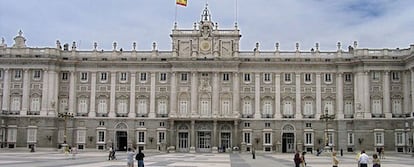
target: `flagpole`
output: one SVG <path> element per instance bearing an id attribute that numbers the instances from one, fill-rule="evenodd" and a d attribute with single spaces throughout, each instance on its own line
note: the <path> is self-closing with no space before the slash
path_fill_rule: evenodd
<path id="1" fill-rule="evenodd" d="M 239 22 L 238 21 L 238 0 L 235 0 L 235 23 Z"/>
<path id="2" fill-rule="evenodd" d="M 174 22 L 177 23 L 177 15 L 178 11 L 177 13 L 178 8 L 177 10 L 178 6 L 177 8 L 178 5 L 175 4 L 175 9 Z"/>

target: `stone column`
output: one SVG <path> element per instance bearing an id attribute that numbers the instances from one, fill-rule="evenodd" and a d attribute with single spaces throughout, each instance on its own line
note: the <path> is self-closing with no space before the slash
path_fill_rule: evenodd
<path id="1" fill-rule="evenodd" d="M 280 81 L 281 81 L 280 77 L 281 79 L 280 73 L 276 73 L 278 74 L 275 74 L 275 108 L 274 112 L 275 110 L 274 117 L 275 119 L 279 119 L 282 118 L 281 109 L 281 92 L 280 85 L 281 87 Z"/>
<path id="2" fill-rule="evenodd" d="M 136 116 L 135 107 L 135 103 L 136 89 L 135 91 L 136 85 L 135 87 L 136 83 L 136 73 L 134 72 L 129 73 L 131 74 L 130 87 L 130 96 L 129 103 L 130 105 L 129 110 L 128 117 L 133 118 L 137 117 Z"/>
<path id="3" fill-rule="evenodd" d="M 219 83 L 218 74 L 219 73 L 215 72 L 213 73 L 212 88 L 213 86 L 212 98 L 212 113 L 214 118 L 222 114 L 219 113 L 219 102 L 220 104 L 219 95 Z"/>
<path id="4" fill-rule="evenodd" d="M 218 137 L 219 137 L 217 129 L 217 120 L 214 120 L 213 123 L 213 127 L 212 142 L 212 152 L 214 153 L 218 153 Z"/>
<path id="5" fill-rule="evenodd" d="M 171 140 L 167 143 L 169 143 L 169 146 L 174 146 L 174 148 L 176 144 L 175 135 L 175 126 L 174 121 L 172 118 L 170 121 L 170 126 L 169 131 L 170 129 L 170 136 L 169 134 L 170 139 L 168 140 Z"/>
<path id="6" fill-rule="evenodd" d="M 174 73 L 171 73 L 171 81 L 170 100 L 171 98 L 170 105 L 170 110 L 169 117 L 176 117 L 177 115 L 177 85 L 176 72 L 172 72 Z"/>
<path id="7" fill-rule="evenodd" d="M 237 72 L 233 73 L 233 116 L 236 118 L 240 116 L 240 91 L 239 76 Z"/>
<path id="8" fill-rule="evenodd" d="M 10 76 L 10 71 L 7 67 L 5 70 L 4 68 L 4 76 L 3 85 L 3 89 L 2 110 L 5 111 L 9 111 L 10 93 L 10 81 L 11 83 Z"/>
<path id="9" fill-rule="evenodd" d="M 369 73 L 367 70 L 363 75 L 364 95 L 364 104 L 365 102 L 364 109 L 365 109 L 364 114 L 364 118 L 371 118 L 372 116 L 371 109 L 370 111 L 371 106 L 370 97 L 370 92 L 369 77 Z"/>
<path id="10" fill-rule="evenodd" d="M 96 79 L 97 81 L 96 77 L 97 73 L 95 72 L 91 72 L 91 86 L 90 103 L 90 110 L 88 114 L 88 117 L 96 117 L 96 106 L 95 108 L 96 104 Z"/>
<path id="11" fill-rule="evenodd" d="M 116 94 L 115 90 L 116 84 L 116 72 L 111 72 L 111 80 L 110 97 L 110 108 L 108 116 L 111 117 L 116 117 L 115 108 L 116 108 L 115 106 Z"/>
<path id="12" fill-rule="evenodd" d="M 27 111 L 31 110 L 30 109 L 29 105 L 30 97 L 30 76 L 29 69 L 24 69 L 23 80 L 23 87 L 22 104 L 22 112 L 21 110 L 20 115 L 27 115 Z"/>
<path id="13" fill-rule="evenodd" d="M 195 120 L 192 120 L 191 123 L 191 133 L 190 140 L 191 138 L 190 147 L 190 151 L 191 153 L 195 153 L 195 142 L 196 144 L 195 140 L 196 142 L 195 127 Z"/>
<path id="14" fill-rule="evenodd" d="M 69 102 L 68 111 L 72 113 L 74 113 L 74 109 L 76 104 L 75 105 L 76 96 L 75 98 L 76 94 L 75 82 L 76 76 L 75 78 L 75 73 L 74 71 L 70 71 L 69 86 Z M 65 108 L 64 110 L 66 110 Z"/>
<path id="15" fill-rule="evenodd" d="M 232 145 L 234 146 L 238 146 L 240 149 L 240 144 L 241 144 L 239 140 L 238 130 L 239 130 L 238 124 L 238 120 L 234 120 L 234 126 L 233 130 L 234 128 L 233 140 Z"/>
<path id="16" fill-rule="evenodd" d="M 321 114 L 322 114 L 322 106 L 321 89 L 321 75 L 320 73 L 316 73 L 316 82 L 315 80 L 316 84 L 316 111 L 315 118 L 319 119 Z"/>
<path id="17" fill-rule="evenodd" d="M 198 79 L 197 72 L 193 72 L 192 74 L 191 81 L 191 113 L 192 117 L 197 117 L 199 115 L 197 111 L 198 111 L 198 93 Z"/>
<path id="18" fill-rule="evenodd" d="M 392 118 L 391 108 L 390 106 L 391 102 L 390 97 L 390 77 L 389 71 L 384 71 L 383 84 L 383 110 L 386 118 Z"/>
<path id="19" fill-rule="evenodd" d="M 40 115 L 42 116 L 46 116 L 48 113 L 48 90 L 49 86 L 48 83 L 49 79 L 48 74 L 48 70 L 46 69 L 44 69 L 43 76 L 42 88 L 46 88 L 44 89 L 42 89 L 42 95 L 41 110 Z"/>
<path id="20" fill-rule="evenodd" d="M 301 106 L 301 77 L 300 73 L 296 73 L 296 82 L 295 80 L 296 86 L 296 103 L 295 101 L 296 106 L 295 109 L 296 107 L 295 118 L 298 119 L 302 119 Z"/>
<path id="21" fill-rule="evenodd" d="M 53 70 L 49 70 L 48 81 L 48 113 L 47 115 L 51 116 L 55 116 L 55 110 L 57 107 L 57 99 L 55 99 L 56 95 L 55 97 L 56 92 L 58 89 L 58 84 L 57 86 L 55 81 L 56 77 L 56 72 Z"/>
<path id="22" fill-rule="evenodd" d="M 363 88 L 361 83 L 362 77 L 362 72 L 357 72 L 355 73 L 354 74 L 354 110 L 354 118 L 363 118 L 363 105 L 362 103 L 364 102 L 362 97 L 360 95 L 363 90 Z"/>
<path id="23" fill-rule="evenodd" d="M 337 108 L 337 119 L 344 119 L 343 106 L 343 74 L 338 72 L 336 80 L 337 88 L 336 100 Z M 319 118 L 318 116 L 317 118 Z"/>
<path id="24" fill-rule="evenodd" d="M 148 117 L 150 118 L 154 118 L 156 117 L 155 110 L 155 102 L 156 104 L 155 99 L 156 101 L 155 96 L 155 92 L 156 86 L 155 84 L 156 80 L 156 76 L 155 72 L 151 72 L 151 78 L 150 76 L 151 81 L 150 86 L 150 111 Z"/>
<path id="25" fill-rule="evenodd" d="M 260 91 L 260 73 L 255 73 L 255 80 L 254 78 L 255 86 L 255 109 L 254 118 L 256 119 L 260 119 L 261 117 L 261 113 L 260 109 L 261 104 L 260 93 L 261 89 Z"/>
<path id="26" fill-rule="evenodd" d="M 410 83 L 410 71 L 404 71 L 403 74 L 403 106 L 403 114 L 410 114 Z"/>

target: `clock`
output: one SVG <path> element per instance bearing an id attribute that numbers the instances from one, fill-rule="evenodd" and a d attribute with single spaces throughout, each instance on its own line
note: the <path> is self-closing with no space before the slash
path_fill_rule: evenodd
<path id="1" fill-rule="evenodd" d="M 201 41 L 200 44 L 200 49 L 203 51 L 207 51 L 211 49 L 211 45 L 209 41 Z"/>

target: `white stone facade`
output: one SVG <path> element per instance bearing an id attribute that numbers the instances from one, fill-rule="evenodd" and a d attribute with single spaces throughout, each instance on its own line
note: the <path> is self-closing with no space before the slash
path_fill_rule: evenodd
<path id="1" fill-rule="evenodd" d="M 67 143 L 80 149 L 105 149 L 111 145 L 119 150 L 134 147 L 164 151 L 191 152 L 215 152 L 236 149 L 249 152 L 252 148 L 268 152 L 292 152 L 296 150 L 313 151 L 324 147 L 325 142 L 335 149 L 353 150 L 360 149 L 372 150 L 381 146 L 388 150 L 408 152 L 413 142 L 414 45 L 404 49 L 359 49 L 356 42 L 345 51 L 339 42 L 337 51 L 331 52 L 320 51 L 318 44 L 310 51 L 302 51 L 296 43 L 296 51 L 281 51 L 277 42 L 274 51 L 261 51 L 258 43 L 253 51 L 239 51 L 241 34 L 237 26 L 229 29 L 221 29 L 211 21 L 209 10 L 204 9 L 200 22 L 191 29 L 179 29 L 175 24 L 171 36 L 173 44 L 171 51 L 158 51 L 155 42 L 151 51 L 137 51 L 135 42 L 129 51 L 118 49 L 115 42 L 112 51 L 98 51 L 96 42 L 92 51 L 78 51 L 74 42 L 70 49 L 68 43 L 62 47 L 58 40 L 56 48 L 44 48 L 28 47 L 21 32 L 14 38 L 15 44 L 9 47 L 3 41 L 0 47 L 0 101 L 1 113 L 0 135 L 1 149 L 33 146 L 54 148 L 65 142 L 65 132 Z M 58 115 L 65 112 L 74 114 L 74 118 L 65 120 Z M 323 120 L 320 116 L 331 116 L 329 120 Z"/>

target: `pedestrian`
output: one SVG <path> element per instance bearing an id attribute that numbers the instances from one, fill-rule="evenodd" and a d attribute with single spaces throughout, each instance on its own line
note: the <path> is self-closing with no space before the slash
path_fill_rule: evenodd
<path id="1" fill-rule="evenodd" d="M 112 155 L 113 149 L 114 148 L 110 147 L 109 150 L 108 160 L 111 160 L 112 159 Z"/>
<path id="2" fill-rule="evenodd" d="M 138 153 L 135 158 L 136 158 L 136 159 L 138 163 L 138 167 L 144 167 L 144 156 L 145 158 L 144 152 L 143 154 L 140 148 L 138 152 Z"/>
<path id="3" fill-rule="evenodd" d="M 71 154 L 72 152 L 72 159 L 75 159 L 76 157 L 76 153 L 77 155 L 78 151 L 76 147 L 72 147 Z"/>
<path id="4" fill-rule="evenodd" d="M 130 148 L 128 148 L 127 151 L 127 167 L 134 167 L 134 158 L 135 154 L 133 150 Z"/>
<path id="5" fill-rule="evenodd" d="M 293 158 L 295 165 L 295 167 L 300 167 L 301 161 L 300 155 L 298 151 L 297 151 L 294 156 L 294 160 Z"/>
<path id="6" fill-rule="evenodd" d="M 255 159 L 255 149 L 253 147 L 252 152 L 252 158 Z"/>
<path id="7" fill-rule="evenodd" d="M 306 167 L 307 164 L 306 163 L 305 156 L 306 152 L 304 152 L 306 151 L 302 152 L 302 155 L 300 159 L 301 159 L 301 167 Z"/>
<path id="8" fill-rule="evenodd" d="M 358 162 L 359 162 L 360 167 L 368 167 L 369 158 L 367 154 L 366 155 L 365 150 L 362 150 L 361 153 L 361 155 Z"/>
<path id="9" fill-rule="evenodd" d="M 343 149 L 341 147 L 340 152 L 341 158 L 343 155 Z"/>
<path id="10" fill-rule="evenodd" d="M 332 154 L 332 163 L 333 167 L 338 167 L 339 161 L 336 156 L 336 154 L 338 153 L 334 152 Z"/>
<path id="11" fill-rule="evenodd" d="M 358 165 L 356 166 L 359 167 L 360 167 L 359 163 L 359 159 L 361 155 L 361 152 L 358 152 L 356 156 L 356 160 Z"/>
<path id="12" fill-rule="evenodd" d="M 379 159 L 377 154 L 374 154 L 373 157 L 373 162 L 372 160 L 373 164 L 373 167 L 380 167 L 380 159 Z"/>
<path id="13" fill-rule="evenodd" d="M 385 151 L 384 147 L 381 147 L 381 159 L 385 159 Z"/>

